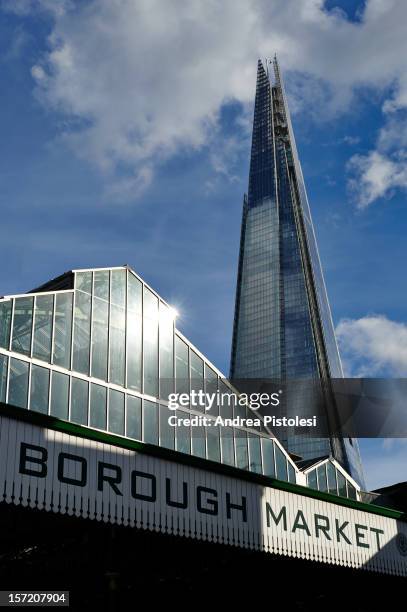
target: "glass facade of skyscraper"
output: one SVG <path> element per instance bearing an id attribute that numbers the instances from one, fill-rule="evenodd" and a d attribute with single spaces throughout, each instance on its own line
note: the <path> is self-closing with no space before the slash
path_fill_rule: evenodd
<path id="1" fill-rule="evenodd" d="M 258 66 L 248 193 L 244 200 L 230 374 L 232 379 L 259 378 L 291 380 L 343 377 L 342 370 L 307 198 L 283 85 L 277 61 L 274 60 L 274 82 L 260 60 Z M 293 431 L 286 430 L 280 438 L 289 451 L 296 453 L 306 459 L 330 454 L 339 460 L 362 483 L 363 474 L 356 440 L 327 437 L 322 439 L 295 435 Z M 327 424 L 336 408 L 328 401 L 327 416 Z M 294 414 L 299 406 L 291 402 L 290 411 Z M 312 402 L 308 402 L 308 413 L 312 414 Z M 306 413 L 302 404 L 301 413 Z"/>

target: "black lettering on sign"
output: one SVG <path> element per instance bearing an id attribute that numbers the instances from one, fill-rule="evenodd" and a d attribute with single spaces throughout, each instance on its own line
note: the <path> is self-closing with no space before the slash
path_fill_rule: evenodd
<path id="1" fill-rule="evenodd" d="M 22 442 L 20 449 L 19 472 L 22 474 L 43 478 L 47 476 L 47 463 L 48 453 L 47 449 L 40 446 L 30 444 Z M 39 466 L 34 469 L 27 466 L 29 464 Z M 39 453 L 40 457 L 34 455 L 31 453 Z"/>
<path id="2" fill-rule="evenodd" d="M 111 486 L 114 492 L 118 495 L 122 496 L 121 492 L 117 485 L 121 483 L 122 477 L 122 471 L 120 467 L 116 465 L 108 463 L 102 462 L 98 462 L 98 490 L 103 492 L 103 483 L 106 482 Z M 109 475 L 105 473 L 105 470 L 109 470 L 116 473 L 113 475 Z"/>
<path id="3" fill-rule="evenodd" d="M 157 492 L 156 477 L 151 474 L 135 470 L 131 474 L 131 493 L 133 498 L 136 499 L 143 500 L 141 501 L 155 502 L 157 498 Z M 151 485 L 151 491 L 150 495 L 139 493 L 137 491 L 137 480 L 142 478 L 150 481 Z"/>
<path id="4" fill-rule="evenodd" d="M 61 452 L 58 458 L 58 465 L 57 476 L 59 481 L 63 483 L 75 485 L 83 487 L 86 485 L 87 479 L 87 462 L 85 458 L 75 455 L 69 453 L 65 453 Z M 79 478 L 75 478 L 67 476 L 65 476 L 65 464 L 70 461 L 74 462 L 79 464 L 81 472 Z"/>
<path id="5" fill-rule="evenodd" d="M 197 508 L 200 513 L 212 515 L 218 515 L 218 510 L 217 491 L 213 489 L 202 486 L 197 486 Z M 214 496 L 211 498 L 207 497 L 205 501 L 206 501 L 206 506 L 213 506 L 211 507 L 203 507 L 202 494 L 205 493 Z"/>
<path id="6" fill-rule="evenodd" d="M 231 520 L 231 511 L 232 509 L 239 510 L 242 512 L 243 522 L 247 522 L 247 510 L 246 497 L 242 495 L 242 503 L 241 505 L 232 503 L 231 500 L 231 495 L 227 491 L 226 496 L 226 502 L 227 518 Z"/>

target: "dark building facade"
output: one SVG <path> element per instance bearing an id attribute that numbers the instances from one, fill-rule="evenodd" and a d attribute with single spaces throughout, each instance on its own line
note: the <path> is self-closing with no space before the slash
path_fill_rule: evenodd
<path id="1" fill-rule="evenodd" d="M 269 59 L 265 68 L 259 59 L 258 67 L 248 191 L 244 198 L 230 374 L 232 380 L 252 378 L 294 380 L 326 380 L 343 376 L 339 354 L 300 163 L 298 156 L 286 98 L 277 60 L 273 59 L 274 79 L 272 83 L 268 70 Z M 300 437 L 287 429 L 281 436 L 281 440 L 288 450 L 306 459 L 329 455 L 334 456 L 359 482 L 363 483 L 363 475 L 357 441 L 352 439 Z M 335 416 L 335 402 L 327 402 L 327 425 Z M 299 409 L 295 401 L 290 408 L 293 413 Z M 313 414 L 312 402 L 308 402 L 308 413 Z M 307 411 L 301 406 L 302 414 Z"/>

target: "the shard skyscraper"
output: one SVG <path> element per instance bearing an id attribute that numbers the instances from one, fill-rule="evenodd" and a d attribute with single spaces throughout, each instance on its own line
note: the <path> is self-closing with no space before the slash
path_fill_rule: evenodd
<path id="1" fill-rule="evenodd" d="M 297 151 L 286 98 L 278 64 L 276 58 L 265 65 L 259 60 L 258 66 L 248 192 L 244 199 L 231 361 L 230 377 L 235 380 L 251 378 L 294 380 L 339 378 L 343 375 L 303 177 Z M 280 435 L 288 450 L 306 459 L 330 455 L 339 460 L 355 479 L 363 484 L 363 475 L 357 440 L 346 438 L 308 438 L 292 435 L 287 431 Z M 273 77 L 268 72 L 269 63 L 273 66 Z"/>

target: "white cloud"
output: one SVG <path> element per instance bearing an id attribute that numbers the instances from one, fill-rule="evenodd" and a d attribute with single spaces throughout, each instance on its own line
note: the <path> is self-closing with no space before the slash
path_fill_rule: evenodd
<path id="1" fill-rule="evenodd" d="M 405 59 L 407 52 L 405 29 L 407 6 L 404 0 L 367 0 L 365 10 L 358 24 L 349 22 L 342 11 L 325 11 L 323 0 L 243 0 L 189 0 L 92 0 L 88 2 L 37 0 L 23 2 L 14 0 L 14 10 L 20 14 L 47 10 L 53 20 L 48 52 L 37 58 L 32 72 L 37 84 L 37 94 L 44 104 L 64 115 L 65 139 L 83 157 L 98 165 L 104 172 L 114 174 L 117 169 L 139 183 L 138 173 L 152 172 L 157 163 L 179 151 L 214 145 L 221 106 L 229 101 L 239 101 L 246 109 L 253 100 L 256 60 L 276 51 L 287 74 L 293 109 L 303 110 L 306 102 L 319 116 L 346 110 L 356 87 L 367 86 L 382 90 L 393 83 L 394 91 L 389 106 L 399 109 L 407 99 L 407 85 Z M 13 11 L 13 1 L 2 5 Z M 217 168 L 228 176 L 223 163 Z"/>
<path id="2" fill-rule="evenodd" d="M 364 208 L 379 198 L 390 197 L 394 188 L 407 188 L 407 166 L 403 155 L 398 154 L 393 158 L 376 150 L 372 150 L 366 155 L 356 155 L 352 156 L 348 163 L 348 167 L 351 177 L 348 181 L 348 185 L 354 196 L 359 208 Z"/>
<path id="3" fill-rule="evenodd" d="M 373 377 L 386 375 L 395 376 L 407 376 L 407 324 L 391 321 L 383 315 L 369 315 L 358 319 L 342 319 L 336 327 L 336 334 L 347 374 L 351 376 Z"/>

